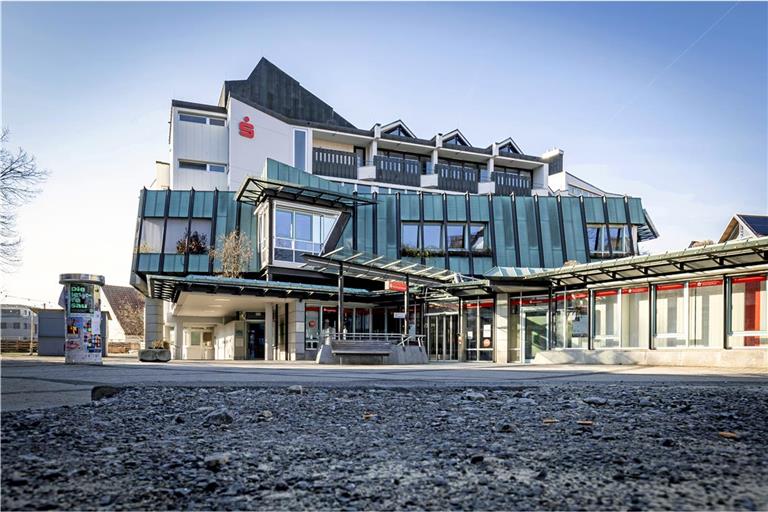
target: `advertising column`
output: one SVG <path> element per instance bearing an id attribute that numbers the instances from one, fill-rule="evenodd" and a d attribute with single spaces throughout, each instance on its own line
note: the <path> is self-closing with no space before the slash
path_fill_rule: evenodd
<path id="1" fill-rule="evenodd" d="M 102 364 L 102 343 L 107 342 L 101 338 L 100 287 L 104 285 L 105 280 L 103 276 L 83 274 L 61 274 L 59 283 L 64 285 L 63 302 L 62 306 L 65 311 L 65 362 L 75 364 Z"/>

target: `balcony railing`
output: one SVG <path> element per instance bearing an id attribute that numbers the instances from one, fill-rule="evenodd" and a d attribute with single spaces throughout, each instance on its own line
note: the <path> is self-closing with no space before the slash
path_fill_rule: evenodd
<path id="1" fill-rule="evenodd" d="M 357 161 L 357 155 L 347 152 L 322 148 L 313 148 L 313 174 L 332 177 L 350 179 L 357 179 L 357 166 L 362 164 Z"/>
<path id="2" fill-rule="evenodd" d="M 517 195 L 527 196 L 531 196 L 531 183 L 529 177 L 510 173 L 502 171 L 493 171 L 491 178 L 495 183 L 495 193 L 499 195 L 509 195 L 513 193 Z"/>
<path id="3" fill-rule="evenodd" d="M 418 160 L 402 159 L 393 157 L 379 156 L 374 156 L 374 164 L 376 168 L 376 181 L 400 185 L 419 187 L 421 174 L 421 164 Z"/>
<path id="4" fill-rule="evenodd" d="M 446 164 L 429 164 L 427 167 L 427 173 L 434 173 L 438 175 L 438 189 L 460 192 L 478 193 L 478 171 L 474 169 Z"/>

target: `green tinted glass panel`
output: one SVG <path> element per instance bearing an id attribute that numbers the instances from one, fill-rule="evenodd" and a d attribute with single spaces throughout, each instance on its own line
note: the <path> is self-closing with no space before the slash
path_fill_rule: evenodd
<path id="1" fill-rule="evenodd" d="M 378 247 L 376 253 L 391 258 L 397 258 L 397 233 L 400 223 L 396 213 L 396 201 L 395 196 L 389 195 L 381 195 L 378 197 L 377 212 L 377 243 Z"/>
<path id="2" fill-rule="evenodd" d="M 445 261 L 444 257 L 429 257 L 425 258 L 425 265 L 431 267 L 441 268 L 445 268 Z"/>
<path id="3" fill-rule="evenodd" d="M 534 205 L 534 201 L 532 197 L 516 197 L 515 202 L 518 223 L 517 228 L 519 240 L 520 252 L 520 267 L 542 267 L 539 252 L 539 244 Z"/>
<path id="4" fill-rule="evenodd" d="M 208 268 L 209 256 L 206 254 L 189 254 L 189 260 L 188 271 L 191 273 L 208 273 Z"/>
<path id="5" fill-rule="evenodd" d="M 184 255 L 180 254 L 166 254 L 164 255 L 163 272 L 173 272 L 178 273 L 184 271 Z"/>
<path id="6" fill-rule="evenodd" d="M 165 202 L 168 191 L 162 190 L 159 191 L 155 190 L 145 190 L 145 194 L 144 217 L 163 217 L 165 214 Z"/>
<path id="7" fill-rule="evenodd" d="M 610 197 L 606 198 L 608 214 L 608 219 L 609 223 L 623 224 L 627 223 L 625 206 L 623 197 Z"/>
<path id="8" fill-rule="evenodd" d="M 423 200 L 424 208 L 424 221 L 443 221 L 443 196 L 436 194 L 424 194 Z"/>
<path id="9" fill-rule="evenodd" d="M 373 233 L 374 223 L 372 206 L 359 206 L 356 208 L 357 222 L 357 232 L 356 236 L 357 244 L 357 249 L 361 251 L 371 253 L 375 252 L 373 245 Z"/>
<path id="10" fill-rule="evenodd" d="M 484 196 L 470 196 L 470 213 L 472 221 L 488 221 L 490 216 L 489 209 L 489 204 L 488 197 Z"/>
<path id="11" fill-rule="evenodd" d="M 469 265 L 469 259 L 466 257 L 449 257 L 449 266 L 450 270 L 463 274 L 468 275 L 470 270 Z"/>
<path id="12" fill-rule="evenodd" d="M 466 212 L 466 196 L 460 195 L 447 195 L 447 213 L 449 221 L 467 221 Z"/>
<path id="13" fill-rule="evenodd" d="M 498 266 L 507 267 L 512 267 L 517 266 L 516 257 L 515 238 L 515 227 L 512 209 L 512 198 L 507 196 L 494 196 L 493 201 L 493 212 L 494 214 L 493 225 L 495 232 L 495 251 Z"/>
<path id="14" fill-rule="evenodd" d="M 587 223 L 605 223 L 605 217 L 603 207 L 603 199 L 600 197 L 583 197 L 586 220 Z"/>
<path id="15" fill-rule="evenodd" d="M 194 191 L 193 217 L 200 218 L 211 218 L 213 215 L 213 199 L 214 193 L 211 191 Z"/>
<path id="16" fill-rule="evenodd" d="M 157 272 L 159 269 L 159 264 L 160 254 L 156 253 L 146 253 L 139 255 L 138 266 L 138 271 L 143 272 Z"/>
<path id="17" fill-rule="evenodd" d="M 474 271 L 474 275 L 478 276 L 482 275 L 493 267 L 492 259 L 488 257 L 474 257 L 473 261 Z"/>
<path id="18" fill-rule="evenodd" d="M 419 202 L 420 196 L 415 194 L 400 194 L 400 216 L 401 220 L 412 221 L 418 221 L 420 218 L 420 209 Z"/>
<path id="19" fill-rule="evenodd" d="M 541 227 L 542 244 L 544 259 L 544 266 L 548 268 L 560 267 L 563 263 L 563 251 L 559 223 L 559 216 L 557 204 L 557 198 L 540 196 L 538 202 Z"/>
<path id="20" fill-rule="evenodd" d="M 256 216 L 254 214 L 255 207 L 253 205 L 240 203 L 241 210 L 240 215 L 240 235 L 247 240 L 252 252 L 251 259 L 248 266 L 248 270 L 253 271 L 259 270 L 259 264 L 260 256 L 258 248 L 258 224 Z"/>
<path id="21" fill-rule="evenodd" d="M 643 211 L 641 200 L 638 198 L 629 198 L 628 202 L 630 217 L 630 224 L 645 224 L 645 217 Z"/>
<path id="22" fill-rule="evenodd" d="M 171 191 L 170 201 L 168 213 L 168 217 L 189 217 L 189 207 L 190 191 Z"/>
<path id="23" fill-rule="evenodd" d="M 563 216 L 563 224 L 566 246 L 566 260 L 575 260 L 581 263 L 585 263 L 589 261 L 587 257 L 584 230 L 584 222 L 582 217 L 579 199 L 575 197 L 562 197 L 561 201 Z"/>

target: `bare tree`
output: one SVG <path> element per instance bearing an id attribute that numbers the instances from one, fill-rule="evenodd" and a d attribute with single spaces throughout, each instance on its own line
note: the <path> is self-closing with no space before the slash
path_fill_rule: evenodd
<path id="1" fill-rule="evenodd" d="M 3 128 L 0 137 L 0 142 L 3 146 L 0 150 L 0 268 L 4 271 L 9 271 L 20 263 L 21 238 L 16 228 L 17 209 L 32 200 L 40 191 L 39 187 L 48 177 L 49 172 L 38 167 L 34 157 L 20 147 L 14 152 L 7 148 L 10 133 L 7 128 Z"/>
<path id="2" fill-rule="evenodd" d="M 246 236 L 233 231 L 227 235 L 219 237 L 216 248 L 211 251 L 211 257 L 220 260 L 221 264 L 221 274 L 225 277 L 240 277 L 247 268 L 253 255 L 253 251 L 250 239 Z"/>

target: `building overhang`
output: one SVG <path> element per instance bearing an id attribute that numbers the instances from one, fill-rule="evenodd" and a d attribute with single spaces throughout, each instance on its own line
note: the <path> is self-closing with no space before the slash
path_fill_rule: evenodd
<path id="1" fill-rule="evenodd" d="M 411 285 L 432 286 L 447 283 L 465 281 L 467 278 L 455 272 L 439 267 L 426 266 L 408 261 L 388 258 L 374 254 L 339 248 L 333 251 L 320 255 L 305 254 L 304 259 L 309 267 L 321 272 L 338 274 L 342 272 L 346 276 L 370 279 L 375 281 L 396 280 L 408 280 Z"/>
<path id="2" fill-rule="evenodd" d="M 587 287 L 641 279 L 651 279 L 708 273 L 737 269 L 747 269 L 768 264 L 768 236 L 756 239 L 734 241 L 652 255 L 634 256 L 625 258 L 573 265 L 520 275 L 513 273 L 506 274 L 508 269 L 491 269 L 497 279 L 515 281 L 523 284 L 530 281 L 548 281 L 556 287 L 569 286 Z"/>
<path id="3" fill-rule="evenodd" d="M 256 206 L 269 199 L 280 199 L 313 206 L 321 206 L 339 209 L 351 209 L 359 205 L 375 204 L 374 201 L 354 195 L 271 179 L 251 177 L 246 178 L 236 194 L 236 201 Z"/>
<path id="4" fill-rule="evenodd" d="M 237 278 L 229 278 L 217 276 L 190 275 L 182 277 L 176 276 L 151 275 L 147 277 L 150 297 L 172 302 L 177 302 L 182 292 L 197 292 L 213 294 L 248 295 L 257 297 L 296 298 L 326 300 L 336 299 L 339 290 L 336 286 Z M 356 288 L 344 288 L 344 296 L 351 298 L 358 298 L 362 300 L 381 297 L 382 293 Z"/>

